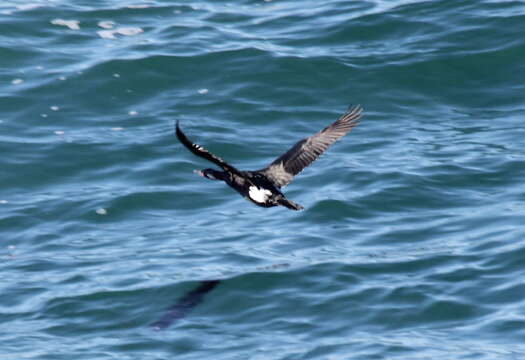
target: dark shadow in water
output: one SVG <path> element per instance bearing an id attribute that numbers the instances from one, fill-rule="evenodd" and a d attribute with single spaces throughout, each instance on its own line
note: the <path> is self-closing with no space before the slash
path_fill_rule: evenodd
<path id="1" fill-rule="evenodd" d="M 150 325 L 156 330 L 161 330 L 167 328 L 177 320 L 183 318 L 196 306 L 203 301 L 204 295 L 214 289 L 222 280 L 207 280 L 205 281 L 201 281 L 199 286 L 182 297 L 163 314 L 160 319 Z"/>

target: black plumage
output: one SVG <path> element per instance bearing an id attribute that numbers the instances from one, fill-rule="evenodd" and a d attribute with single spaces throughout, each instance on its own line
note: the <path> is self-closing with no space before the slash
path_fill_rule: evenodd
<path id="1" fill-rule="evenodd" d="M 190 141 L 181 130 L 177 121 L 176 128 L 176 134 L 180 142 L 194 154 L 210 161 L 220 167 L 223 171 L 219 171 L 212 169 L 205 169 L 197 172 L 202 176 L 212 180 L 223 180 L 243 196 L 259 206 L 270 207 L 281 205 L 293 210 L 299 210 L 303 207 L 287 199 L 279 189 L 291 182 L 294 176 L 298 174 L 320 156 L 327 148 L 357 125 L 363 109 L 359 105 L 351 107 L 336 121 L 319 132 L 294 144 L 287 152 L 280 156 L 267 167 L 256 171 L 240 171 L 223 160 L 202 147 Z"/>

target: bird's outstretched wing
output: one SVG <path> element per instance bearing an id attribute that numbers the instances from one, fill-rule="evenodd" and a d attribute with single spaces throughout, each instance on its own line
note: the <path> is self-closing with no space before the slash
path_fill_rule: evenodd
<path id="1" fill-rule="evenodd" d="M 285 153 L 279 157 L 268 166 L 260 171 L 277 186 L 281 187 L 286 185 L 292 181 L 293 177 L 299 173 L 314 161 L 331 145 L 340 138 L 348 133 L 351 129 L 357 125 L 362 112 L 362 107 L 358 105 L 356 106 L 350 106 L 346 112 L 336 121 L 319 132 L 307 138 L 300 140 Z"/>
<path id="2" fill-rule="evenodd" d="M 190 141 L 185 135 L 182 131 L 179 126 L 179 122 L 177 120 L 176 125 L 176 135 L 180 142 L 190 151 L 194 154 L 210 161 L 222 168 L 225 171 L 233 173 L 240 175 L 240 171 L 228 164 L 223 160 L 219 157 L 213 154 L 201 146 Z"/>

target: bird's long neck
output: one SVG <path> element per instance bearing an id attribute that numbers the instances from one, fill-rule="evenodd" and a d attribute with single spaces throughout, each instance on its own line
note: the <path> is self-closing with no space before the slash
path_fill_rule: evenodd
<path id="1" fill-rule="evenodd" d="M 224 181 L 229 177 L 227 173 L 223 171 L 219 171 L 211 169 L 208 169 L 207 171 L 212 174 L 215 179 Z"/>

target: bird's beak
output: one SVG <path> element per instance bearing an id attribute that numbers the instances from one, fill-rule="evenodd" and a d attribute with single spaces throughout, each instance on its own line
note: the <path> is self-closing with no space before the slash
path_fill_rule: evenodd
<path id="1" fill-rule="evenodd" d="M 204 177 L 204 175 L 202 171 L 199 170 L 195 170 L 192 172 L 201 176 Z"/>

